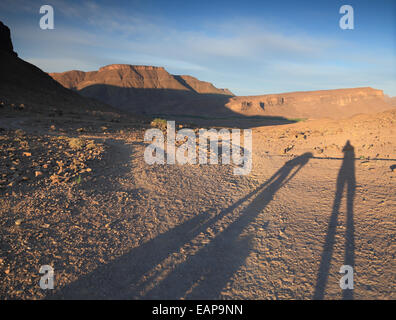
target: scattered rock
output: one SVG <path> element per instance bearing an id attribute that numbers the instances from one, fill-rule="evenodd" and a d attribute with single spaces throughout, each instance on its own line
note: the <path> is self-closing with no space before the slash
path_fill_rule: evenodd
<path id="1" fill-rule="evenodd" d="M 284 153 L 286 153 L 293 149 L 294 147 L 294 145 L 290 145 L 288 146 L 284 149 Z"/>
<path id="2" fill-rule="evenodd" d="M 43 175 L 44 174 L 40 171 L 35 171 L 35 177 L 38 177 Z"/>
<path id="3" fill-rule="evenodd" d="M 52 184 L 59 183 L 59 176 L 56 174 L 54 174 L 50 176 L 50 179 Z"/>

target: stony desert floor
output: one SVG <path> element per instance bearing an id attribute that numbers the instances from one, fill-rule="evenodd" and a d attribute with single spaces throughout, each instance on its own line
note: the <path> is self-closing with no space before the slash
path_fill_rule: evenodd
<path id="1" fill-rule="evenodd" d="M 142 134 L 150 126 L 143 121 L 132 124 L 122 119 L 79 118 L 9 115 L 0 118 L 0 299 L 323 299 L 395 299 L 396 171 L 396 111 L 390 111 L 379 115 L 358 116 L 345 120 L 317 120 L 277 126 L 260 126 L 253 128 L 253 169 L 248 176 L 234 176 L 230 165 L 147 165 L 142 158 L 145 147 Z M 345 264 L 354 265 L 354 292 L 340 290 L 340 267 Z M 55 271 L 55 290 L 42 290 L 39 285 L 41 265 L 52 265 Z"/>

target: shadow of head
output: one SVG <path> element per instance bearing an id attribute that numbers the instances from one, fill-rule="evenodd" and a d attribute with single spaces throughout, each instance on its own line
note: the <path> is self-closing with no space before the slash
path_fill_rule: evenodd
<path id="1" fill-rule="evenodd" d="M 305 165 L 309 160 L 309 159 L 313 157 L 313 155 L 311 152 L 307 152 L 291 160 L 287 161 L 285 165 L 290 166 Z"/>
<path id="2" fill-rule="evenodd" d="M 342 151 L 345 153 L 352 152 L 354 151 L 354 147 L 351 145 L 350 140 L 347 140 L 346 144 L 344 146 Z"/>

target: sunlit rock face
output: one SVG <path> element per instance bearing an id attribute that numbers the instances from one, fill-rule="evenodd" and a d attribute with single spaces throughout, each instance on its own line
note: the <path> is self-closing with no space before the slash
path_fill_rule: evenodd
<path id="1" fill-rule="evenodd" d="M 229 109 L 237 113 L 248 115 L 267 115 L 291 117 L 316 118 L 326 117 L 333 118 L 341 118 L 360 113 L 372 113 L 386 110 L 392 107 L 385 97 L 382 90 L 379 90 L 367 87 L 362 88 L 342 89 L 299 92 L 293 92 L 281 94 L 272 94 L 256 96 L 233 97 L 226 105 Z"/>

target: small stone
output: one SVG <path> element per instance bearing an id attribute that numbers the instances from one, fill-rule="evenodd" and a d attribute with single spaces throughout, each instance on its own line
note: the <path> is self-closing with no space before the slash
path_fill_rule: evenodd
<path id="1" fill-rule="evenodd" d="M 287 236 L 283 231 L 279 230 L 279 238 L 287 238 Z"/>
<path id="2" fill-rule="evenodd" d="M 51 177 L 50 175 L 50 179 L 53 184 L 58 183 L 59 181 L 59 176 L 55 174 L 54 173 Z"/>
<path id="3" fill-rule="evenodd" d="M 23 152 L 23 156 L 30 157 L 32 154 L 29 152 Z"/>
<path id="4" fill-rule="evenodd" d="M 15 225 L 17 226 L 22 225 L 20 224 L 24 221 L 22 219 L 18 219 L 15 221 Z"/>
<path id="5" fill-rule="evenodd" d="M 35 171 L 35 177 L 39 177 L 40 176 L 44 174 L 40 171 Z"/>

